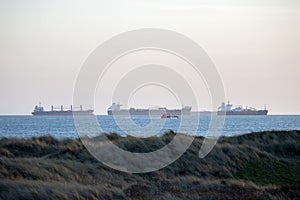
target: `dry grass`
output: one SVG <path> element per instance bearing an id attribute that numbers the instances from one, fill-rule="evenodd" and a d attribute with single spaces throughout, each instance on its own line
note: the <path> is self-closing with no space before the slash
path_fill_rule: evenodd
<path id="1" fill-rule="evenodd" d="M 50 136 L 28 139 L 9 139 L 1 138 L 0 143 L 0 199 L 142 199 L 283 199 L 300 199 L 300 131 L 278 131 L 274 132 L 255 133 L 234 137 L 221 137 L 211 153 L 204 159 L 199 159 L 198 154 L 203 138 L 198 136 L 187 151 L 178 160 L 167 167 L 158 171 L 142 174 L 132 174 L 116 171 L 105 166 L 90 155 L 79 140 L 59 140 Z M 115 144 L 124 149 L 134 152 L 149 152 L 160 148 L 172 140 L 175 133 L 171 132 L 159 137 L 154 137 L 143 139 L 130 137 L 124 138 L 116 134 L 107 135 Z"/>

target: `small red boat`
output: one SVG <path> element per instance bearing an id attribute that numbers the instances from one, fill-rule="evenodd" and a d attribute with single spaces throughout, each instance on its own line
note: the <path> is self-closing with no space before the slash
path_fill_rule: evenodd
<path id="1" fill-rule="evenodd" d="M 164 114 L 160 117 L 163 118 L 174 118 L 178 119 L 178 115 L 170 115 Z"/>

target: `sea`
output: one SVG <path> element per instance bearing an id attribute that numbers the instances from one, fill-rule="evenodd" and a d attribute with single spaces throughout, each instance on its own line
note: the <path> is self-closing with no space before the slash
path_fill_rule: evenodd
<path id="1" fill-rule="evenodd" d="M 150 118 L 147 116 L 135 116 L 133 117 L 123 116 L 114 117 L 116 116 L 98 115 L 100 116 L 95 116 L 101 131 L 107 133 L 117 133 L 123 136 L 129 135 L 138 136 L 148 136 L 143 134 L 144 132 L 151 133 L 154 135 L 159 135 L 171 130 L 175 132 L 179 131 L 182 133 L 193 134 L 201 136 L 205 136 L 210 128 L 211 118 L 210 116 L 187 116 L 188 123 L 184 123 L 179 119 L 162 119 L 159 117 Z M 0 116 L 0 138 L 26 138 L 37 137 L 45 135 L 51 135 L 59 139 L 70 138 L 78 138 L 79 134 L 73 118 L 73 116 Z M 279 130 L 300 130 L 300 115 L 269 115 L 265 116 L 226 116 L 224 122 L 223 127 L 219 129 L 220 135 L 227 136 L 232 136 L 255 132 Z M 87 125 L 86 129 L 90 129 L 89 125 Z"/>

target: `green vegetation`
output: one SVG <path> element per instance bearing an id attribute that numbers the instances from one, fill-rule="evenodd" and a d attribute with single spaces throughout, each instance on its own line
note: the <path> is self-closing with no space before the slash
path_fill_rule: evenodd
<path id="1" fill-rule="evenodd" d="M 93 158 L 79 140 L 64 139 L 60 140 L 47 136 L 29 139 L 11 139 L 1 138 L 0 143 L 0 199 L 122 199 L 284 199 L 300 199 L 300 131 L 276 131 L 272 132 L 253 133 L 234 137 L 221 137 L 216 145 L 209 155 L 202 159 L 197 156 L 203 141 L 203 137 L 197 137 L 187 151 L 176 161 L 167 167 L 151 173 L 137 174 L 124 173 L 109 168 Z M 172 140 L 176 133 L 170 132 L 160 137 L 152 137 L 143 139 L 131 137 L 122 138 L 117 134 L 107 135 L 113 143 L 126 150 L 134 152 L 149 152 L 161 148 Z"/>
<path id="2" fill-rule="evenodd" d="M 251 162 L 253 161 L 248 162 L 243 165 L 241 170 L 237 173 L 237 177 L 241 179 L 248 180 L 250 180 L 260 185 L 265 185 L 272 184 L 276 185 L 291 184 L 295 184 L 300 181 L 300 162 L 290 163 L 273 160 L 271 160 L 261 159 L 263 160 Z"/>

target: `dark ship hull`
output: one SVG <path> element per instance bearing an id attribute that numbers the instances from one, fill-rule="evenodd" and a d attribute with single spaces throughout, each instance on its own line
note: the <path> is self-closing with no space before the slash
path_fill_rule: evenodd
<path id="1" fill-rule="evenodd" d="M 256 111 L 248 110 L 238 111 L 234 111 L 230 110 L 232 111 L 218 111 L 217 114 L 220 115 L 266 115 L 268 114 L 268 110 L 254 110 Z"/>
<path id="2" fill-rule="evenodd" d="M 216 115 L 217 113 L 217 111 L 195 111 L 191 112 L 191 115 L 195 115 L 206 116 Z"/>
<path id="3" fill-rule="evenodd" d="M 87 110 L 83 111 L 46 111 L 32 112 L 32 115 L 37 116 L 72 116 L 73 114 L 76 115 L 93 115 L 93 110 Z"/>
<path id="4" fill-rule="evenodd" d="M 113 110 L 108 110 L 107 113 L 109 115 L 156 115 L 160 116 L 164 114 L 169 115 L 188 115 L 191 113 L 191 109 L 138 109 L 133 108 L 129 109 L 125 109 L 117 110 L 111 111 Z"/>

